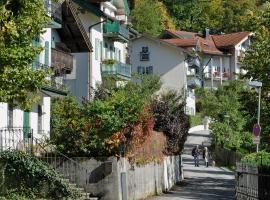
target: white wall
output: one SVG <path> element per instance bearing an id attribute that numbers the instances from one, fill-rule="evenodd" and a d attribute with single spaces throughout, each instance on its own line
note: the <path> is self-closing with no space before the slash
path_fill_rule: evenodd
<path id="1" fill-rule="evenodd" d="M 162 90 L 170 89 L 175 90 L 180 93 L 186 88 L 186 70 L 184 61 L 185 57 L 183 52 L 179 49 L 165 45 L 153 40 L 142 37 L 133 41 L 131 47 L 131 57 L 132 71 L 137 73 L 137 67 L 142 66 L 146 67 L 149 66 L 153 66 L 153 73 L 161 75 L 161 80 L 163 81 Z M 149 61 L 140 61 L 140 53 L 143 47 L 148 46 L 150 54 L 150 58 Z"/>

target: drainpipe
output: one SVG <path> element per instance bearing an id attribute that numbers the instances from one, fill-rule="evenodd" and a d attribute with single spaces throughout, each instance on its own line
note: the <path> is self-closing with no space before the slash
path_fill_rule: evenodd
<path id="1" fill-rule="evenodd" d="M 92 60 L 93 55 L 92 57 L 92 53 L 90 50 L 88 58 L 88 81 L 89 79 L 88 87 L 89 87 L 87 96 L 87 100 L 90 100 L 93 86 L 92 83 L 92 73 L 93 69 L 92 62 L 93 58 Z M 88 32 L 90 43 L 91 41 L 91 31 L 93 27 L 108 21 L 107 17 L 105 20 L 101 21 L 89 26 L 88 28 Z"/>

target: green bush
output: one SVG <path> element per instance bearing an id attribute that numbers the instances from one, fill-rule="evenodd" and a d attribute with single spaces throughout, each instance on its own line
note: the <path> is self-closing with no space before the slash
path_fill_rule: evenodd
<path id="1" fill-rule="evenodd" d="M 49 166 L 38 159 L 30 155 L 23 152 L 16 151 L 10 150 L 12 151 L 4 151 L 0 153 L 1 187 L 0 195 L 8 198 L 9 199 L 16 199 L 16 196 L 20 196 L 23 198 L 37 199 L 37 198 L 60 199 L 69 197 L 70 198 L 75 199 L 79 196 L 67 185 L 69 184 L 63 182 L 59 174 Z"/>
<path id="2" fill-rule="evenodd" d="M 92 101 L 85 101 L 81 104 L 77 103 L 75 99 L 71 97 L 58 99 L 54 99 L 52 105 L 52 132 L 51 136 L 52 142 L 56 145 L 58 150 L 72 156 L 105 156 L 118 155 L 125 152 L 126 153 L 135 140 L 142 143 L 152 125 L 151 121 L 152 113 L 148 111 L 153 94 L 160 88 L 160 79 L 156 76 L 136 76 L 134 82 L 129 81 L 126 85 L 119 87 L 112 87 L 108 90 L 105 85 L 101 85 L 96 92 L 96 95 Z"/>
<path id="3" fill-rule="evenodd" d="M 257 153 L 252 153 L 245 156 L 241 161 L 249 164 L 255 166 L 259 166 L 270 167 L 270 153 L 263 151 L 261 151 Z"/>

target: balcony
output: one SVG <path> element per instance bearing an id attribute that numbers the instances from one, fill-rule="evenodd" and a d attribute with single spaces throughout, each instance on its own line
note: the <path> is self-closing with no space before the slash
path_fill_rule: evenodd
<path id="1" fill-rule="evenodd" d="M 106 37 L 115 41 L 126 42 L 130 41 L 129 40 L 129 30 L 125 25 L 121 25 L 119 21 L 115 21 L 113 22 L 105 22 L 103 26 L 104 37 Z"/>
<path id="2" fill-rule="evenodd" d="M 44 0 L 45 7 L 48 14 L 51 17 L 52 21 L 50 25 L 51 28 L 61 28 L 62 20 L 62 8 L 61 3 L 59 3 L 54 0 Z"/>
<path id="3" fill-rule="evenodd" d="M 54 71 L 52 67 L 46 65 L 38 62 L 33 62 L 32 65 L 34 70 L 46 70 L 48 71 L 53 70 L 53 73 L 49 76 L 46 78 L 45 82 L 46 82 L 42 87 L 41 89 L 42 91 L 50 96 L 66 96 L 67 94 L 67 89 L 63 82 L 65 75 L 64 73 L 60 73 L 58 70 Z"/>
<path id="4" fill-rule="evenodd" d="M 58 75 L 65 74 L 70 74 L 73 68 L 73 60 L 74 56 L 73 55 L 69 53 L 58 49 L 52 48 L 51 51 L 51 64 L 56 74 L 60 74 Z"/>
<path id="5" fill-rule="evenodd" d="M 101 72 L 103 77 L 113 75 L 118 77 L 122 79 L 129 80 L 130 80 L 131 76 L 131 65 L 122 63 L 118 63 L 114 64 L 101 64 Z"/>

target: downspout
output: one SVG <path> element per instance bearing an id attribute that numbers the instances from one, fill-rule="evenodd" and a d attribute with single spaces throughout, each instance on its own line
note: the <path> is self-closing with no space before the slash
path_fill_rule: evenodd
<path id="1" fill-rule="evenodd" d="M 93 85 L 92 84 L 92 74 L 93 70 L 92 61 L 92 53 L 90 50 L 88 58 L 88 81 L 89 79 L 88 87 L 89 87 L 87 96 L 87 100 L 90 100 L 92 92 Z M 104 20 L 89 26 L 88 28 L 88 32 L 90 43 L 91 41 L 91 31 L 93 27 L 103 23 L 106 22 L 107 22 L 108 19 L 106 19 Z"/>

